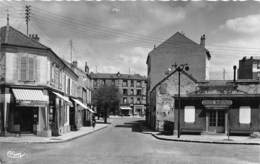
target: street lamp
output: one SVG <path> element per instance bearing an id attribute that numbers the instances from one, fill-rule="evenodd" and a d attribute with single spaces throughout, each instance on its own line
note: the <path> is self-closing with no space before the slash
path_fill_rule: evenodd
<path id="1" fill-rule="evenodd" d="M 189 69 L 189 68 L 188 64 L 181 64 L 179 65 L 175 64 L 171 66 L 174 67 L 177 72 L 178 70 L 178 138 L 180 138 L 180 110 L 181 106 L 180 95 L 180 78 L 181 74 L 180 73 L 184 71 L 182 70 L 188 71 Z M 170 68 L 169 70 L 171 70 Z"/>

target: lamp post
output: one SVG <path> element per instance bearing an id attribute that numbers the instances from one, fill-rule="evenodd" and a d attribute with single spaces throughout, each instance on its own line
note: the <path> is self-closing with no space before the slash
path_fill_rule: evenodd
<path id="1" fill-rule="evenodd" d="M 189 69 L 189 68 L 188 64 L 181 64 L 179 65 L 175 64 L 171 66 L 176 68 L 175 69 L 177 72 L 178 70 L 178 127 L 177 125 L 178 131 L 178 138 L 180 138 L 180 111 L 181 107 L 180 92 L 180 80 L 181 72 L 183 72 L 183 70 L 188 71 Z"/>

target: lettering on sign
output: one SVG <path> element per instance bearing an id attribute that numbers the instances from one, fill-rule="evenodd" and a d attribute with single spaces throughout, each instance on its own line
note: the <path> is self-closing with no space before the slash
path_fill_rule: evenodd
<path id="1" fill-rule="evenodd" d="M 232 100 L 202 100 L 202 104 L 205 105 L 232 105 Z"/>

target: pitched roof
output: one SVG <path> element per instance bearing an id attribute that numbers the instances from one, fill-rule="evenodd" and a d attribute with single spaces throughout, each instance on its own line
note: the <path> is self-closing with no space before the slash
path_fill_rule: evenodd
<path id="1" fill-rule="evenodd" d="M 0 40 L 2 44 L 6 44 L 20 46 L 30 47 L 33 48 L 47 49 L 49 48 L 45 46 L 38 42 L 33 40 L 21 32 L 10 26 L 2 26 L 0 30 Z"/>
<path id="2" fill-rule="evenodd" d="M 148 54 L 147 61 L 148 61 L 149 56 L 153 53 L 150 53 L 157 49 L 163 47 L 167 45 L 170 45 L 172 47 L 177 47 L 175 48 L 182 47 L 187 47 L 187 45 L 194 46 L 198 48 L 200 48 L 204 50 L 205 50 L 205 52 L 208 58 L 211 58 L 211 55 L 209 51 L 204 47 L 203 47 L 199 44 L 179 32 L 176 32 L 176 33 L 166 40 L 159 45 Z"/>
<path id="3" fill-rule="evenodd" d="M 146 77 L 144 76 L 139 75 L 141 74 L 123 74 L 119 73 L 118 75 L 118 73 L 114 74 L 110 73 L 91 73 L 91 77 L 94 79 L 126 79 L 141 80 L 146 80 Z"/>
<path id="4" fill-rule="evenodd" d="M 46 46 L 45 46 L 37 41 L 33 40 L 26 35 L 9 25 L 8 26 L 4 26 L 0 28 L 0 44 L 5 44 L 20 47 L 18 46 L 24 47 L 40 49 L 49 51 L 49 52 L 57 58 L 63 64 L 68 68 L 69 72 L 70 72 L 77 78 L 78 78 L 77 74 L 69 67 L 65 64 L 61 58 L 50 48 Z"/>

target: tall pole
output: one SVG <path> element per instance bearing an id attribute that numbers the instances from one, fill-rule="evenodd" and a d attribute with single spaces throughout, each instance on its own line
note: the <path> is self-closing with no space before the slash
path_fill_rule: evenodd
<path id="1" fill-rule="evenodd" d="M 71 39 L 70 42 L 70 58 L 72 64 L 72 55 L 73 43 Z"/>
<path id="2" fill-rule="evenodd" d="M 30 16 L 31 12 L 30 13 L 31 9 L 31 5 L 26 5 L 25 8 L 25 17 L 27 29 L 27 37 L 28 35 L 28 30 L 29 32 L 28 28 L 28 24 L 30 20 Z"/>
<path id="3" fill-rule="evenodd" d="M 178 72 L 178 138 L 180 138 L 180 110 L 181 106 L 180 95 L 180 74 L 181 70 L 178 66 L 177 70 Z"/>

